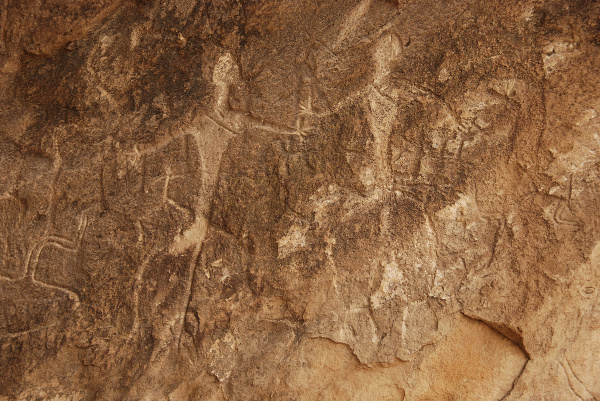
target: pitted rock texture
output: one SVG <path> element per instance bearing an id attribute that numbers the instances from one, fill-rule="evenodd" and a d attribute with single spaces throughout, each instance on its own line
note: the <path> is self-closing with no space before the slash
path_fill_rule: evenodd
<path id="1" fill-rule="evenodd" d="M 507 400 L 600 400 L 600 2 L 580 0 L 491 1 L 475 0 L 104 0 L 0 0 L 0 400 Z"/>

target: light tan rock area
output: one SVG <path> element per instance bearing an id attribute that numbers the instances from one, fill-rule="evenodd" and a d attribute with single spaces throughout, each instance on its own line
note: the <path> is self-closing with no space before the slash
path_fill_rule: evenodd
<path id="1" fill-rule="evenodd" d="M 583 0 L 0 0 L 0 400 L 397 401 L 600 401 L 600 1 Z"/>

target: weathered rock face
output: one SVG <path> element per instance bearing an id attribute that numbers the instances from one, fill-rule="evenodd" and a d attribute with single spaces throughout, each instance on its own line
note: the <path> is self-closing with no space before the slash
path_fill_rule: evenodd
<path id="1" fill-rule="evenodd" d="M 591 1 L 181 0 L 128 1 L 0 0 L 0 400 L 581 400 L 600 400 L 600 5 Z"/>

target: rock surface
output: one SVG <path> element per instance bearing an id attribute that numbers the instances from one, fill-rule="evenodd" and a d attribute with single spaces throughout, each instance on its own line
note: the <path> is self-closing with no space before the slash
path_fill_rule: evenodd
<path id="1" fill-rule="evenodd" d="M 600 401 L 600 2 L 580 0 L 342 0 L 0 0 L 0 400 L 568 400 Z"/>

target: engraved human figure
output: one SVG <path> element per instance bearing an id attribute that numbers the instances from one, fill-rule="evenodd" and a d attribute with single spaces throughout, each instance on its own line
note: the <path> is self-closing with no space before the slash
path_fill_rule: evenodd
<path id="1" fill-rule="evenodd" d="M 270 134 L 289 136 L 300 136 L 298 128 L 287 127 L 255 117 L 243 105 L 241 110 L 232 106 L 231 95 L 235 88 L 244 87 L 238 63 L 230 53 L 224 53 L 217 60 L 214 67 L 212 77 L 214 103 L 212 109 L 198 115 L 189 126 L 155 144 L 148 146 L 136 146 L 131 154 L 131 163 L 141 162 L 143 157 L 167 146 L 172 141 L 182 137 L 192 138 L 197 150 L 202 173 L 201 186 L 191 210 L 183 209 L 193 215 L 192 224 L 174 238 L 168 250 L 170 254 L 176 256 L 191 251 L 191 258 L 186 276 L 182 278 L 186 285 L 175 312 L 171 314 L 168 322 L 164 322 L 155 334 L 160 340 L 153 354 L 153 359 L 171 343 L 178 343 L 183 327 L 183 323 L 193 279 L 193 274 L 202 244 L 207 234 L 211 201 L 216 186 L 221 158 L 231 139 L 251 129 Z M 139 265 L 135 276 L 134 293 L 134 318 L 130 338 L 134 337 L 140 329 L 140 294 L 144 277 L 153 259 L 149 256 Z M 168 183 L 174 178 L 167 169 L 165 176 L 159 179 L 164 180 L 162 195 L 163 202 L 182 211 L 182 206 L 175 203 L 168 195 Z M 139 233 L 138 238 L 143 239 L 142 222 L 137 223 Z"/>
<path id="2" fill-rule="evenodd" d="M 211 201 L 216 185 L 221 158 L 230 140 L 234 137 L 241 134 L 250 127 L 259 127 L 271 132 L 282 133 L 277 126 L 255 118 L 245 111 L 232 109 L 230 98 L 233 86 L 243 86 L 238 64 L 230 53 L 225 53 L 218 58 L 213 71 L 212 81 L 214 90 L 213 94 L 214 104 L 211 110 L 201 114 L 186 128 L 182 129 L 180 133 L 168 139 L 164 145 L 176 138 L 186 136 L 194 139 L 202 172 L 201 186 L 195 202 L 191 207 L 193 222 L 189 227 L 174 238 L 168 250 L 171 255 L 176 256 L 191 252 L 188 269 L 184 277 L 179 278 L 185 283 L 182 294 L 177 295 L 172 311 L 164 314 L 165 318 L 154 327 L 153 335 L 158 341 L 152 352 L 151 361 L 159 363 L 169 346 L 178 347 L 181 338 L 185 316 L 192 286 L 194 272 L 201 248 L 207 234 Z M 144 275 L 152 261 L 150 256 L 140 264 L 135 278 L 134 303 L 135 316 L 130 338 L 138 333 L 142 317 L 140 313 L 140 294 Z M 162 196 L 164 202 L 178 208 L 168 194 L 168 183 L 173 177 L 167 168 Z M 136 151 L 142 154 L 148 151 L 154 151 L 156 147 Z M 288 129 L 283 133 L 291 133 L 293 130 Z"/>
<path id="3" fill-rule="evenodd" d="M 460 155 L 453 154 L 448 144 L 453 141 L 461 142 L 461 138 L 468 130 L 445 102 L 428 89 L 407 79 L 392 74 L 393 65 L 401 60 L 404 46 L 399 36 L 387 31 L 377 42 L 373 56 L 374 66 L 374 76 L 368 94 L 370 114 L 369 123 L 374 139 L 374 149 L 375 165 L 378 179 L 377 186 L 382 190 L 396 189 L 407 194 L 406 188 L 401 185 L 427 185 L 434 178 L 437 169 L 435 159 L 448 156 L 459 157 Z M 402 157 L 393 163 L 390 138 L 401 117 L 399 110 L 413 102 L 420 105 L 430 114 L 426 133 L 421 133 L 422 137 L 410 142 L 403 140 L 405 149 Z M 392 173 L 399 167 L 404 176 L 392 177 L 398 174 Z M 395 166 L 399 162 L 404 165 Z"/>
<path id="4" fill-rule="evenodd" d="M 356 333 L 350 335 L 344 327 L 322 334 L 337 341 L 349 344 L 360 358 L 370 361 L 396 357 L 407 358 L 424 344 L 435 339 L 437 322 L 435 315 L 426 302 L 436 269 L 436 251 L 438 243 L 435 227 L 435 217 L 424 211 L 428 198 L 428 193 L 442 190 L 439 183 L 440 165 L 450 158 L 461 157 L 447 144 L 453 141 L 460 143 L 466 131 L 451 107 L 427 87 L 394 73 L 395 67 L 403 62 L 402 57 L 409 40 L 404 40 L 386 28 L 374 35 L 372 58 L 372 73 L 370 82 L 357 91 L 346 96 L 319 117 L 334 117 L 332 113 L 339 113 L 354 119 L 350 124 L 362 125 L 359 115 L 365 116 L 368 131 L 366 144 L 343 149 L 356 177 L 363 186 L 356 192 L 330 184 L 319 190 L 311 199 L 312 210 L 320 210 L 334 203 L 350 205 L 332 232 L 326 234 L 334 239 L 352 234 L 341 227 L 345 222 L 366 220 L 369 215 L 378 214 L 377 228 L 369 240 L 373 247 L 372 263 L 364 268 L 376 279 L 365 276 L 364 281 L 371 281 L 372 293 L 353 324 Z M 344 43 L 349 42 L 362 23 L 371 2 L 364 0 L 350 13 L 347 19 L 352 23 L 340 33 L 339 40 L 332 46 L 339 51 L 344 51 Z M 331 327 L 337 327 L 336 314 L 343 308 L 350 307 L 343 302 L 343 290 L 338 290 L 332 279 L 333 295 L 328 294 L 329 304 L 315 315 L 328 316 L 321 311 L 331 308 Z M 414 105 L 422 111 L 422 118 L 402 127 L 405 109 Z M 334 276 L 354 267 L 334 255 L 329 271 Z M 357 128 L 355 133 L 342 135 L 357 144 L 362 143 L 365 130 Z M 303 232 L 301 223 L 290 228 L 288 233 Z M 374 339 L 372 346 L 355 338 Z M 349 152 L 361 152 L 359 157 L 354 158 Z M 400 129 L 412 129 L 415 133 L 404 133 Z M 394 311 L 398 309 L 403 312 L 399 319 Z M 360 319 L 374 324 L 359 325 Z M 403 210 L 414 211 L 409 215 L 403 215 Z M 286 250 L 281 254 L 287 257 L 292 253 Z"/>
<path id="5" fill-rule="evenodd" d="M 375 70 L 373 83 L 368 98 L 371 114 L 369 123 L 374 139 L 374 154 L 377 179 L 376 183 L 377 187 L 383 190 L 391 190 L 393 185 L 392 174 L 389 153 L 390 136 L 398 114 L 397 106 L 398 100 L 398 95 L 389 89 L 389 76 L 391 72 L 391 63 L 402 53 L 402 45 L 399 38 L 391 32 L 381 38 L 376 45 L 373 57 Z"/>
<path id="6" fill-rule="evenodd" d="M 139 265 L 135 275 L 133 300 L 134 316 L 128 342 L 136 340 L 142 331 L 142 324 L 148 313 L 152 314 L 151 327 L 154 344 L 149 361 L 150 365 L 138 382 L 139 387 L 161 374 L 161 368 L 170 362 L 180 348 L 186 315 L 189 306 L 197 263 L 208 232 L 211 205 L 217 182 L 222 157 L 231 140 L 251 130 L 256 133 L 267 135 L 300 137 L 299 127 L 288 127 L 254 116 L 243 102 L 236 102 L 231 98 L 241 89 L 243 98 L 245 84 L 242 78 L 238 63 L 230 53 L 223 53 L 216 61 L 212 75 L 213 97 L 214 102 L 211 108 L 197 114 L 190 124 L 157 143 L 147 146 L 138 145 L 131 155 L 132 162 L 143 160 L 144 156 L 156 151 L 178 138 L 189 138 L 195 146 L 202 176 L 201 185 L 190 208 L 192 222 L 188 227 L 174 237 L 167 249 L 158 248 L 150 253 Z M 160 291 L 149 292 L 152 299 L 150 305 L 142 305 L 142 297 L 151 269 L 163 266 L 156 262 L 163 257 L 179 259 L 186 256 L 186 270 L 171 277 L 168 281 L 159 283 Z M 164 176 L 160 178 L 164 183 L 162 194 L 163 203 L 176 207 L 169 196 L 168 189 L 169 182 L 175 178 L 167 168 Z M 143 238 L 139 223 L 140 234 L 139 238 Z M 169 255 L 161 254 L 165 249 Z"/>

